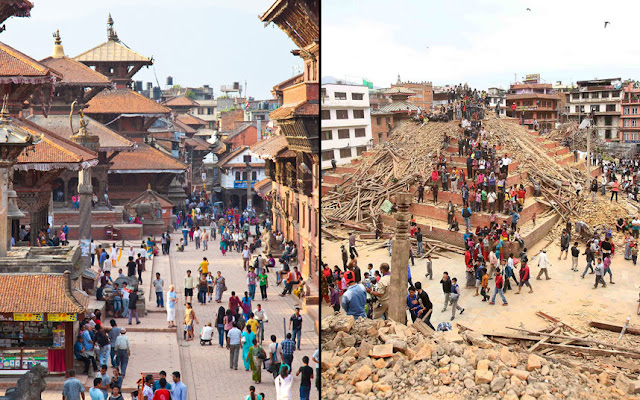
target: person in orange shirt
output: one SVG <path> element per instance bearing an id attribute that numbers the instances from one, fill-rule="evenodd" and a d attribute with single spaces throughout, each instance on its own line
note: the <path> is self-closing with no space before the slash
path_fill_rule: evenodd
<path id="1" fill-rule="evenodd" d="M 293 273 L 289 270 L 286 277 L 285 283 L 285 287 L 283 291 L 279 296 L 283 297 L 287 294 L 291 294 L 292 292 L 293 286 L 295 279 L 295 277 Z"/>
<path id="2" fill-rule="evenodd" d="M 611 198 L 610 201 L 612 202 L 615 194 L 616 202 L 618 202 L 618 195 L 619 187 L 619 183 L 615 178 L 612 184 Z"/>

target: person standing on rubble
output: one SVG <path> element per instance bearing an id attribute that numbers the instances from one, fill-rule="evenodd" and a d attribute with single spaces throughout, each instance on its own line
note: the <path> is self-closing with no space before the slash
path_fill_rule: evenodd
<path id="1" fill-rule="evenodd" d="M 391 281 L 390 276 L 390 266 L 386 263 L 382 263 L 380 269 L 382 276 L 378 282 L 376 290 L 367 287 L 366 291 L 374 296 L 378 297 L 378 303 L 374 309 L 373 314 L 373 319 L 378 319 L 385 315 L 385 318 L 388 310 L 389 305 L 390 293 L 390 285 Z"/>

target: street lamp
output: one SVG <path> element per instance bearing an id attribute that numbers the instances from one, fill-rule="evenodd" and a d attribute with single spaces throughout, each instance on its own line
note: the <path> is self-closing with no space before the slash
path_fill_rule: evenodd
<path id="1" fill-rule="evenodd" d="M 251 181 L 252 183 L 251 176 L 251 155 L 245 155 L 244 157 L 244 161 L 247 168 L 247 204 L 246 209 L 250 209 L 252 205 L 251 192 Z"/>

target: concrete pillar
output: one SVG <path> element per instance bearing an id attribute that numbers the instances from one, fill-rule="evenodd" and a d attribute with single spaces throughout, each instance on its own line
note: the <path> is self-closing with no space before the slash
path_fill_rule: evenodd
<path id="1" fill-rule="evenodd" d="M 391 278 L 390 291 L 391 289 L 389 308 L 389 318 L 399 323 L 406 324 L 406 298 L 408 279 L 408 269 L 410 242 L 409 239 L 409 223 L 410 217 L 408 211 L 412 198 L 412 194 L 408 193 L 396 194 L 396 201 L 398 209 L 396 216 L 396 231 L 392 249 Z"/>
<path id="2" fill-rule="evenodd" d="M 81 255 L 82 265 L 86 268 L 90 268 L 90 263 L 91 259 L 90 254 L 91 228 L 92 225 L 91 216 L 92 207 L 91 206 L 93 191 L 91 179 L 91 168 L 87 168 L 79 171 L 78 176 L 79 215 L 79 238 L 81 249 Z"/>
<path id="3" fill-rule="evenodd" d="M 9 221 L 7 218 L 8 202 L 9 178 L 9 167 L 0 167 L 0 258 L 6 257 L 9 245 L 9 230 L 10 226 Z"/>

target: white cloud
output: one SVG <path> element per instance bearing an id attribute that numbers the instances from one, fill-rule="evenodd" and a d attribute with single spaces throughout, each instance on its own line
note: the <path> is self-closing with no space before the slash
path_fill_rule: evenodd
<path id="1" fill-rule="evenodd" d="M 399 4 L 393 18 L 376 12 L 376 3 L 371 1 L 366 10 L 358 9 L 358 15 L 339 15 L 343 18 L 333 18 L 334 13 L 323 7 L 322 43 L 323 49 L 322 74 L 340 77 L 346 75 L 364 76 L 379 86 L 386 86 L 395 81 L 398 72 L 403 80 L 432 81 L 436 84 L 465 82 L 485 86 L 496 85 L 507 86 L 517 72 L 518 80 L 526 74 L 540 72 L 547 81 L 600 77 L 627 76 L 631 67 L 640 63 L 640 54 L 634 18 L 640 10 L 640 2 L 627 2 L 610 0 L 605 3 L 591 0 L 575 1 L 515 1 L 483 0 L 478 2 L 460 0 L 448 8 L 433 7 L 430 3 L 411 2 L 411 8 Z M 417 14 L 426 16 L 424 25 L 405 21 Z M 610 25 L 604 30 L 604 20 L 611 21 Z M 447 15 L 453 10 L 459 10 L 455 15 Z"/>

